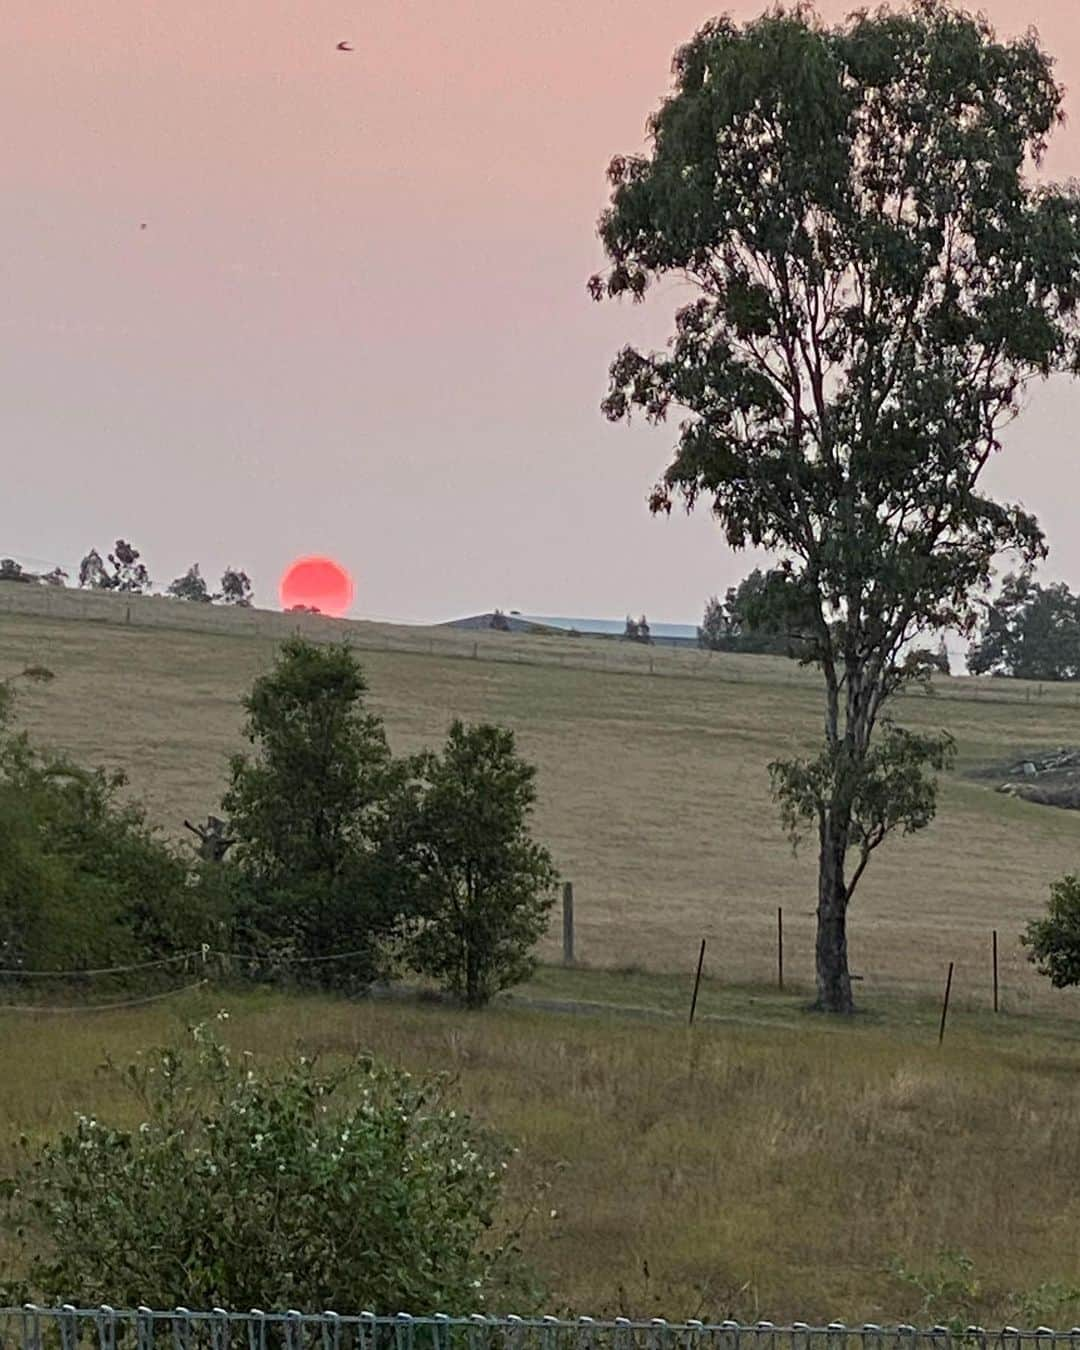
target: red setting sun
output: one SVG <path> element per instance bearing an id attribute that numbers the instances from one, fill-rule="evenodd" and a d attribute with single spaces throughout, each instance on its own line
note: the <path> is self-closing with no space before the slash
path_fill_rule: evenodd
<path id="1" fill-rule="evenodd" d="M 347 570 L 333 559 L 317 556 L 296 559 L 286 569 L 279 584 L 279 595 L 282 608 L 289 609 L 299 605 L 316 608 L 323 614 L 339 617 L 347 612 L 352 602 L 354 591 L 353 581 Z"/>

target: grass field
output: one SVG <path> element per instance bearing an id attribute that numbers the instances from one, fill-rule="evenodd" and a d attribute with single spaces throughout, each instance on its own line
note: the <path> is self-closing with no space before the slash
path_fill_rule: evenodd
<path id="1" fill-rule="evenodd" d="M 406 752 L 441 739 L 452 716 L 506 722 L 540 771 L 536 835 L 549 844 L 564 875 L 575 882 L 579 957 L 593 966 L 675 971 L 692 967 L 702 935 L 709 940 L 709 974 L 731 983 L 765 982 L 773 975 L 776 907 L 784 906 L 787 977 L 796 984 L 811 982 L 815 880 L 812 848 L 793 858 L 770 800 L 765 766 L 771 758 L 814 745 L 821 714 L 816 675 L 779 658 L 722 656 L 593 640 L 402 628 L 184 605 L 161 599 L 104 596 L 0 585 L 0 673 L 36 660 L 56 671 L 52 685 L 24 689 L 19 716 L 34 735 L 87 761 L 124 767 L 155 820 L 179 838 L 182 820 L 216 809 L 227 755 L 240 744 L 240 697 L 288 630 L 347 635 L 357 647 L 395 750 Z M 867 1003 L 903 989 L 923 993 L 940 988 L 948 961 L 957 962 L 954 992 L 960 1005 L 986 1005 L 990 995 L 990 930 L 1000 929 L 1004 1005 L 1070 1016 L 1077 999 L 1050 991 L 1024 960 L 1016 935 L 1044 902 L 1048 880 L 1077 865 L 1077 817 L 1005 798 L 966 776 L 973 767 L 1033 748 L 1080 742 L 1080 699 L 1074 688 L 954 679 L 938 681 L 939 696 L 911 695 L 898 704 L 898 718 L 916 727 L 946 726 L 959 740 L 959 769 L 945 781 L 937 822 L 917 838 L 885 845 L 862 882 L 851 916 L 852 959 Z M 558 951 L 554 927 L 544 955 Z"/>
<path id="2" fill-rule="evenodd" d="M 536 1208 L 525 1229 L 525 1253 L 546 1286 L 544 1310 L 576 1313 L 931 1323 L 954 1315 L 984 1324 L 1071 1325 L 1080 1309 L 1062 1286 L 1074 1286 L 1080 1254 L 1080 1173 L 1075 1164 L 1080 1118 L 1080 1027 L 1032 1018 L 959 1013 L 939 1050 L 933 1007 L 911 999 L 841 1026 L 804 1014 L 793 996 L 709 985 L 702 1000 L 707 1019 L 694 1028 L 615 1015 L 572 1016 L 502 1007 L 473 1015 L 417 1003 L 347 1003 L 326 999 L 214 992 L 154 1010 L 51 1018 L 0 1013 L 0 1175 L 8 1169 L 15 1132 L 39 1137 L 69 1124 L 75 1108 L 115 1123 L 136 1123 L 135 1105 L 95 1071 L 106 1051 L 120 1064 L 226 1005 L 233 1046 L 270 1058 L 297 1044 L 331 1059 L 365 1048 L 415 1070 L 445 1069 L 456 1075 L 455 1099 L 519 1147 L 505 1201 L 509 1217 Z M 565 996 L 586 990 L 616 1002 L 661 1002 L 672 992 L 670 978 L 543 972 L 533 993 Z M 975 1263 L 967 1274 L 940 1256 L 950 1248 Z M 918 1286 L 889 1270 L 898 1261 L 922 1275 Z"/>

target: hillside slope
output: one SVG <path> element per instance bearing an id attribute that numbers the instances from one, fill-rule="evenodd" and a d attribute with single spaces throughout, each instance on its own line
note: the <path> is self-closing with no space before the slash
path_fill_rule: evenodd
<path id="1" fill-rule="evenodd" d="M 821 719 L 816 676 L 780 659 L 641 649 L 600 640 L 461 633 L 192 606 L 156 598 L 97 596 L 0 585 L 0 674 L 40 661 L 58 675 L 50 686 L 24 690 L 20 718 L 34 735 L 86 761 L 124 767 L 158 823 L 180 838 L 182 819 L 215 810 L 229 753 L 240 746 L 241 696 L 256 673 L 267 668 L 280 636 L 299 627 L 315 636 L 346 635 L 356 646 L 395 750 L 403 752 L 440 741 L 452 716 L 503 721 L 516 731 L 522 751 L 540 766 L 536 829 L 576 888 L 579 956 L 592 964 L 675 970 L 692 965 L 700 937 L 708 937 L 710 972 L 735 982 L 769 979 L 774 968 L 776 909 L 783 905 L 788 978 L 811 981 L 815 879 L 812 846 L 793 857 L 769 796 L 766 764 L 774 757 L 812 746 Z M 955 995 L 984 1005 L 989 996 L 990 931 L 999 929 L 1005 1004 L 1068 1010 L 1074 999 L 1051 992 L 1026 964 L 1016 936 L 1043 903 L 1048 880 L 1078 865 L 1078 816 L 1012 800 L 964 776 L 974 765 L 1080 740 L 1080 697 L 1074 688 L 953 679 L 940 681 L 938 697 L 911 694 L 898 705 L 897 719 L 915 726 L 946 726 L 958 739 L 961 761 L 944 786 L 938 820 L 918 838 L 886 844 L 861 884 L 851 917 L 852 960 L 867 996 L 875 989 L 939 988 L 948 960 L 956 960 Z M 547 955 L 558 952 L 554 924 Z"/>

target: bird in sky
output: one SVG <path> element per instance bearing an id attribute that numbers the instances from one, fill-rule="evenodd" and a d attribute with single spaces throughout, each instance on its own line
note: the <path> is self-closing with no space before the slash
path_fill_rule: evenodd
<path id="1" fill-rule="evenodd" d="M 344 52 L 352 52 L 354 49 L 353 45 L 347 41 L 342 41 L 337 44 L 337 50 Z"/>

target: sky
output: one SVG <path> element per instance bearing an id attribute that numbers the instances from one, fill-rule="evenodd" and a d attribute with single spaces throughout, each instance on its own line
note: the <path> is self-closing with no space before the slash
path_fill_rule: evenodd
<path id="1" fill-rule="evenodd" d="M 642 307 L 589 301 L 584 282 L 604 261 L 595 231 L 611 155 L 642 149 L 645 120 L 669 87 L 671 52 L 719 9 L 683 0 L 118 0 L 5 0 L 0 39 L 3 210 L 0 214 L 0 435 L 0 554 L 75 568 L 84 552 L 124 536 L 141 549 L 156 582 L 166 584 L 197 560 L 212 579 L 228 564 L 249 571 L 258 603 L 275 604 L 278 575 L 296 555 L 327 553 L 355 576 L 354 616 L 426 622 L 493 609 L 698 622 L 706 598 L 737 582 L 762 556 L 731 553 L 706 513 L 651 518 L 646 495 L 670 459 L 671 430 L 608 424 L 598 412 L 610 359 L 623 343 L 662 343 L 673 303 Z M 1043 575 L 1080 585 L 1080 533 L 1074 529 L 1079 388 L 1063 383 L 1036 387 L 987 481 L 1038 514 L 1053 549 Z M 1080 30 L 1073 0 L 985 0 L 984 9 L 1005 35 L 1035 23 L 1066 87 L 1080 89 Z M 1071 123 L 1059 132 L 1044 169 L 1054 179 L 1080 174 L 1080 114 L 1070 91 Z M 749 19 L 766 6 L 740 0 L 725 11 Z M 829 1 L 819 11 L 835 19 L 852 6 Z"/>

